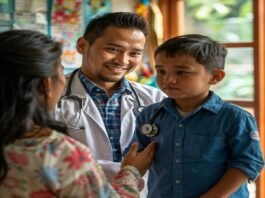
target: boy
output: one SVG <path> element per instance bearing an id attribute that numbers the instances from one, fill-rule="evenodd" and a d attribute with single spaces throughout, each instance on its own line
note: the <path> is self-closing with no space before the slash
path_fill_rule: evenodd
<path id="1" fill-rule="evenodd" d="M 137 141 L 144 147 L 154 139 L 158 144 L 154 160 L 150 170 L 148 184 L 149 198 L 182 197 L 210 197 L 236 197 L 241 198 L 249 196 L 247 185 L 248 180 L 255 180 L 264 166 L 260 143 L 255 120 L 249 113 L 237 106 L 224 101 L 213 92 L 209 90 L 211 86 L 221 81 L 225 75 L 224 68 L 227 51 L 223 45 L 205 36 L 192 34 L 173 38 L 160 45 L 155 52 L 155 56 L 157 75 L 157 84 L 169 96 L 161 102 L 148 107 L 138 116 L 135 135 L 132 142 Z"/>

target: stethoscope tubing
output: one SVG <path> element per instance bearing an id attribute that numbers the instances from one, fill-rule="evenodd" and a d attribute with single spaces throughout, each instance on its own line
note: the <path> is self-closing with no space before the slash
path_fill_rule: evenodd
<path id="1" fill-rule="evenodd" d="M 64 95 L 62 97 L 68 96 L 72 96 L 72 92 L 71 89 L 72 83 L 74 76 L 79 70 L 79 68 L 78 68 L 74 70 L 71 74 L 69 78 L 69 80 L 67 86 L 66 91 Z M 140 101 L 139 97 L 136 91 L 133 87 L 129 81 L 129 85 L 132 91 L 137 104 L 137 110 L 139 110 L 138 113 L 140 113 L 140 112 L 145 106 L 142 105 Z"/>
<path id="2" fill-rule="evenodd" d="M 61 100 L 69 98 L 69 99 L 76 100 L 79 104 L 80 110 L 82 110 L 83 106 L 83 100 L 77 96 L 73 95 L 72 94 L 71 88 L 73 79 L 75 75 L 79 70 L 79 68 L 76 68 L 71 74 L 69 78 L 69 79 L 66 90 L 65 95 L 63 95 L 60 99 L 58 103 L 58 107 L 61 108 Z M 133 87 L 129 81 L 129 85 L 132 91 L 137 104 L 133 111 L 136 117 L 144 108 L 146 107 L 142 105 L 138 95 L 134 88 Z M 161 113 L 163 110 L 163 109 L 161 106 L 158 111 L 151 117 L 150 122 L 142 125 L 148 125 L 152 126 L 157 129 L 156 136 L 158 133 L 158 128 L 155 124 L 155 122 L 157 118 Z M 66 124 L 72 128 L 75 128 L 75 126 L 70 125 L 64 118 L 62 114 L 63 119 Z M 146 135 L 146 133 L 141 132 L 148 137 L 150 137 L 150 135 Z M 79 129 L 85 129 L 84 127 L 78 128 Z"/>
<path id="3" fill-rule="evenodd" d="M 58 103 L 58 108 L 61 109 L 61 103 L 63 99 L 69 99 L 76 100 L 78 103 L 81 110 L 82 110 L 83 106 L 83 99 L 78 97 L 78 96 L 73 95 L 71 89 L 73 80 L 75 75 L 79 70 L 81 68 L 76 68 L 70 75 L 69 80 L 67 85 L 65 94 L 62 96 L 61 97 Z M 135 115 L 136 116 L 146 107 L 141 104 L 141 103 L 138 95 L 136 91 L 133 87 L 129 81 L 129 85 L 133 93 L 134 97 L 136 101 L 136 106 L 134 107 L 133 112 Z M 64 120 L 64 116 L 63 118 L 64 122 L 69 125 L 65 119 Z M 71 128 L 73 128 L 76 126 L 71 126 L 70 124 Z"/>

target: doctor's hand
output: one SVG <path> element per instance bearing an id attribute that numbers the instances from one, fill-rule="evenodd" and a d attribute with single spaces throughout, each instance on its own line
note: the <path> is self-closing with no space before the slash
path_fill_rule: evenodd
<path id="1" fill-rule="evenodd" d="M 124 158 L 121 163 L 121 168 L 125 166 L 133 166 L 138 169 L 142 176 L 144 175 L 151 165 L 155 152 L 156 146 L 156 142 L 151 142 L 150 144 L 146 146 L 146 147 L 143 151 L 139 152 L 138 151 L 138 147 L 139 147 L 138 143 L 133 143 L 130 148 L 130 149 L 127 154 Z"/>

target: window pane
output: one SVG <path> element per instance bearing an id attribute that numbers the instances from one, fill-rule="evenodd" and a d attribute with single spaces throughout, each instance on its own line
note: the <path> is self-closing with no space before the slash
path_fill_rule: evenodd
<path id="1" fill-rule="evenodd" d="M 252 29 L 253 23 L 252 0 L 243 0 L 239 1 L 231 0 L 221 0 L 217 1 L 209 0 L 185 0 L 185 18 L 184 33 L 197 33 L 207 35 L 212 37 L 212 38 L 222 42 L 251 42 L 253 39 L 253 34 Z"/>
<path id="2" fill-rule="evenodd" d="M 253 48 L 229 48 L 225 67 L 226 75 L 224 79 L 218 84 L 212 87 L 212 91 L 213 90 L 223 98 L 229 100 L 253 100 L 254 96 L 254 92 L 253 63 Z"/>
<path id="3" fill-rule="evenodd" d="M 0 24 L 1 28 L 0 31 L 4 31 L 10 29 L 10 19 L 11 21 L 10 12 L 10 5 L 9 1 L 0 1 Z"/>

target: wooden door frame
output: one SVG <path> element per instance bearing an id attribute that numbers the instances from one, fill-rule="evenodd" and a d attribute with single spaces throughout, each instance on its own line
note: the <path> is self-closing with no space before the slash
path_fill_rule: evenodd
<path id="1" fill-rule="evenodd" d="M 255 115 L 257 122 L 259 130 L 261 142 L 261 146 L 263 151 L 263 157 L 265 152 L 265 33 L 264 35 L 265 29 L 265 5 L 264 0 L 253 0 L 253 4 L 254 20 L 254 29 L 253 27 L 254 35 L 254 65 L 256 65 L 254 72 L 255 78 Z M 257 181 L 257 198 L 261 198 L 265 197 L 265 173 L 263 168 L 260 176 Z"/>
<path id="2" fill-rule="evenodd" d="M 185 26 L 183 25 L 184 21 L 184 5 L 183 0 L 158 0 L 158 4 L 162 13 L 163 17 L 164 31 L 164 40 L 166 40 L 174 36 L 179 35 L 183 33 L 183 28 L 181 28 Z"/>

